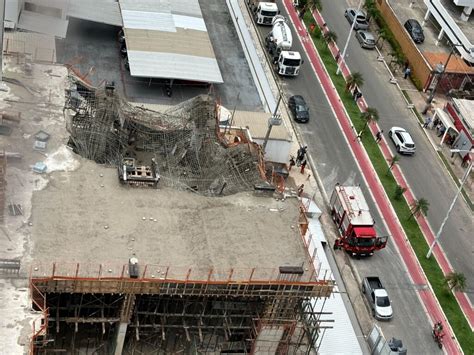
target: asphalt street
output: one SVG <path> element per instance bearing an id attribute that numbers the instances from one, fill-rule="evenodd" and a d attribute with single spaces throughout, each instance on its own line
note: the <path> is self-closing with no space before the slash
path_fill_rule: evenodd
<path id="1" fill-rule="evenodd" d="M 378 123 L 387 136 L 389 129 L 394 126 L 400 126 L 410 132 L 417 146 L 417 150 L 415 156 L 401 156 L 399 164 L 405 176 L 407 181 L 417 198 L 426 198 L 430 204 L 427 218 L 434 232 L 438 230 L 455 195 L 457 189 L 422 130 L 416 119 L 409 111 L 395 85 L 388 84 L 389 75 L 383 64 L 377 60 L 377 52 L 362 49 L 353 33 L 345 59 L 352 72 L 360 72 L 365 80 L 361 90 L 369 106 L 377 109 L 380 115 L 380 119 Z M 470 300 L 474 303 L 474 244 L 472 240 L 473 220 L 471 211 L 463 199 L 458 200 L 445 226 L 440 240 L 451 264 L 456 271 L 463 272 L 467 279 L 468 288 L 467 293 Z M 350 25 L 343 15 L 346 7 L 353 6 L 353 2 L 322 0 L 323 7 L 322 14 L 329 28 L 337 34 L 338 38 L 337 42 L 339 47 L 343 48 L 350 29 Z M 390 142 L 392 153 L 396 153 L 394 145 Z"/>
<path id="2" fill-rule="evenodd" d="M 300 51 L 306 63 L 302 67 L 300 75 L 295 78 L 281 78 L 282 85 L 287 99 L 291 95 L 302 94 L 310 104 L 311 118 L 308 124 L 298 125 L 299 130 L 308 146 L 309 151 L 315 163 L 315 167 L 322 180 L 326 192 L 328 196 L 337 182 L 344 184 L 361 184 L 377 224 L 378 231 L 382 236 L 387 233 L 358 169 L 355 161 L 348 148 L 347 144 L 323 92 L 295 33 L 293 29 L 293 49 Z M 389 242 L 387 248 L 368 259 L 352 260 L 361 278 L 374 275 L 380 276 L 386 286 L 393 303 L 394 311 L 394 318 L 389 322 L 378 322 L 387 338 L 396 337 L 402 339 L 411 353 L 435 353 L 439 352 L 430 335 L 430 324 L 412 283 L 393 243 Z M 263 36 L 270 31 L 270 27 L 259 27 L 259 31 Z M 278 7 L 284 12 L 281 2 Z"/>

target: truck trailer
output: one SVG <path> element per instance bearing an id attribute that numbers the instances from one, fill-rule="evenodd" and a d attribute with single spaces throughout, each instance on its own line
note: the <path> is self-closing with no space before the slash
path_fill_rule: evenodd
<path id="1" fill-rule="evenodd" d="M 369 256 L 373 255 L 375 251 L 385 248 L 388 238 L 387 236 L 382 237 L 378 237 L 374 227 L 375 223 L 361 189 L 359 186 L 342 186 L 337 184 L 334 189 L 330 201 L 331 214 L 334 221 L 339 230 L 340 236 L 335 240 L 334 249 L 343 249 L 353 256 Z"/>

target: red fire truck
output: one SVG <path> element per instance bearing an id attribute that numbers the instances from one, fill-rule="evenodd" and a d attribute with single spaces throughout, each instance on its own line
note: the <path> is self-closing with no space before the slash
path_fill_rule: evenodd
<path id="1" fill-rule="evenodd" d="M 330 200 L 331 211 L 332 217 L 338 228 L 341 236 L 335 241 L 334 249 L 343 249 L 354 256 L 369 256 L 373 255 L 374 251 L 382 249 L 386 246 L 388 237 L 377 237 L 374 227 L 375 223 L 360 187 L 356 186 L 342 186 L 338 184 L 335 187 Z"/>

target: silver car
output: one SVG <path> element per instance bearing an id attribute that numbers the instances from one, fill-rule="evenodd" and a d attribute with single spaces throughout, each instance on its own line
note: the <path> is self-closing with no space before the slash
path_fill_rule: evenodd
<path id="1" fill-rule="evenodd" d="M 376 42 L 374 37 L 372 33 L 364 30 L 360 30 L 356 32 L 356 37 L 360 44 L 362 48 L 373 49 L 375 48 Z"/>
<path id="2" fill-rule="evenodd" d="M 363 30 L 368 29 L 369 25 L 367 18 L 364 12 L 363 11 L 352 8 L 348 8 L 347 10 L 346 8 L 344 15 L 351 25 L 355 20 L 354 29 L 357 30 L 361 29 Z"/>

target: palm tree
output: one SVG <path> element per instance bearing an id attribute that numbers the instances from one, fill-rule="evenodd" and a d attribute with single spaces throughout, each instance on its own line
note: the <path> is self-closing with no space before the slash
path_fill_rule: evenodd
<path id="1" fill-rule="evenodd" d="M 359 88 L 363 86 L 364 82 L 364 80 L 362 74 L 358 72 L 354 72 L 347 78 L 346 85 L 346 90 L 349 91 L 355 86 L 359 87 Z"/>
<path id="2" fill-rule="evenodd" d="M 319 11 L 323 10 L 322 9 L 322 5 L 320 0 L 307 0 L 306 3 L 306 9 L 308 9 L 312 12 L 317 9 Z"/>
<path id="3" fill-rule="evenodd" d="M 429 209 L 429 203 L 426 199 L 422 198 L 418 199 L 420 200 L 415 200 L 414 204 L 412 205 L 410 218 L 415 217 L 413 216 L 418 216 L 421 214 L 426 215 Z"/>
<path id="4" fill-rule="evenodd" d="M 325 37 L 326 42 L 336 42 L 337 40 L 337 34 L 333 31 L 328 31 L 328 32 L 324 34 L 324 39 Z"/>
<path id="5" fill-rule="evenodd" d="M 361 118 L 365 120 L 365 124 L 362 130 L 360 131 L 359 136 L 359 138 L 366 129 L 371 122 L 375 122 L 379 120 L 379 114 L 377 109 L 372 107 L 367 107 L 366 111 L 361 113 Z"/>
<path id="6" fill-rule="evenodd" d="M 389 159 L 389 167 L 386 174 L 388 175 L 388 174 L 391 170 L 395 164 L 397 164 L 400 159 L 401 158 L 397 155 L 393 156 L 393 157 Z"/>
<path id="7" fill-rule="evenodd" d="M 451 272 L 445 276 L 444 282 L 447 287 L 452 291 L 458 291 L 462 292 L 465 290 L 466 286 L 466 278 L 464 274 L 463 273 Z"/>
<path id="8" fill-rule="evenodd" d="M 406 192 L 407 188 L 403 187 L 399 185 L 397 185 L 394 194 L 394 199 L 396 200 L 400 200 L 405 192 Z"/>

